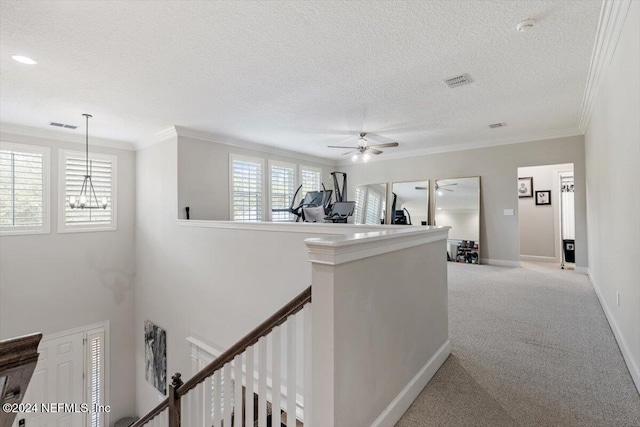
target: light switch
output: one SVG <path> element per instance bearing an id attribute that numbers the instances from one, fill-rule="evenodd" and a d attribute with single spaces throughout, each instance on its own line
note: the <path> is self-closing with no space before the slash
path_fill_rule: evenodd
<path id="1" fill-rule="evenodd" d="M 514 214 L 514 209 L 504 209 L 504 216 L 513 216 Z"/>

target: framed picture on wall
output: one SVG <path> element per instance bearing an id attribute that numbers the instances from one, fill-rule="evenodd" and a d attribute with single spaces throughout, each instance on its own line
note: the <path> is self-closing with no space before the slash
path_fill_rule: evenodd
<path id="1" fill-rule="evenodd" d="M 535 194 L 535 201 L 536 205 L 551 205 L 551 190 L 546 190 L 544 191 L 536 191 Z"/>
<path id="2" fill-rule="evenodd" d="M 167 389 L 167 380 L 166 376 L 167 369 L 166 346 L 166 331 L 149 321 L 145 321 L 144 325 L 145 335 L 145 379 L 164 395 L 166 395 Z"/>
<path id="3" fill-rule="evenodd" d="M 518 197 L 521 198 L 533 197 L 533 177 L 523 177 L 518 179 Z"/>

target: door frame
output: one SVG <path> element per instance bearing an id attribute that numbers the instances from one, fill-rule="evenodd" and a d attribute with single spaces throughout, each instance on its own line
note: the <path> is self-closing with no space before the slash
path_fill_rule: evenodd
<path id="1" fill-rule="evenodd" d="M 83 334 L 83 402 L 87 402 L 88 397 L 87 393 L 88 387 L 89 376 L 87 372 L 88 368 L 87 362 L 89 358 L 87 342 L 88 334 L 97 330 L 104 330 L 104 341 L 103 345 L 104 355 L 104 401 L 100 404 L 105 405 L 110 405 L 110 320 L 105 321 L 91 324 L 70 329 L 50 334 L 43 335 L 41 342 L 58 339 L 70 335 L 81 333 Z M 104 416 L 104 427 L 110 426 L 110 412 L 103 412 Z M 89 427 L 89 418 L 87 413 L 83 413 L 83 425 Z"/>

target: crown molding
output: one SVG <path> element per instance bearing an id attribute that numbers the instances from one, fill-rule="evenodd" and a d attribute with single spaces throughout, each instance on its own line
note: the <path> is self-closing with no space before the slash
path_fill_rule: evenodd
<path id="1" fill-rule="evenodd" d="M 180 126 L 175 126 L 177 136 L 184 137 L 231 146 L 260 152 L 275 155 L 288 157 L 331 166 L 337 166 L 337 161 L 327 158 L 305 154 L 298 152 L 274 147 L 262 144 L 245 141 L 235 140 L 226 140 L 208 132 L 200 131 Z"/>
<path id="2" fill-rule="evenodd" d="M 582 104 L 578 127 L 581 132 L 585 133 L 591 116 L 598 93 L 607 70 L 611 62 L 631 4 L 631 0 L 604 0 L 601 10 L 596 37 L 591 59 L 584 96 Z"/>
<path id="3" fill-rule="evenodd" d="M 557 131 L 533 134 L 521 137 L 510 137 L 494 140 L 484 140 L 448 145 L 444 145 L 396 153 L 389 153 L 379 157 L 372 157 L 371 162 L 398 159 L 451 152 L 494 147 L 539 141 L 583 135 L 584 133 L 577 129 L 572 128 Z M 341 166 L 354 164 L 351 160 L 342 160 L 337 164 Z"/>
<path id="4" fill-rule="evenodd" d="M 8 134 L 52 140 L 72 143 L 85 144 L 85 135 L 55 130 L 38 128 L 8 123 L 0 123 L 0 132 Z M 90 140 L 91 145 L 99 146 L 124 150 L 135 150 L 134 143 L 124 141 L 114 140 L 96 137 L 91 137 Z"/>
<path id="5" fill-rule="evenodd" d="M 176 138 L 178 134 L 177 133 L 175 126 L 170 126 L 170 127 L 155 133 L 151 138 L 139 141 L 134 144 L 136 150 L 140 150 L 171 138 Z"/>

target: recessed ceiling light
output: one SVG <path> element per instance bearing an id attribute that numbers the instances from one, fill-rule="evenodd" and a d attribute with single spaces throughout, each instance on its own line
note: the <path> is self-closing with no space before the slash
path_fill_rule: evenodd
<path id="1" fill-rule="evenodd" d="M 37 64 L 37 62 L 30 58 L 25 56 L 17 55 L 13 55 L 12 58 L 13 59 L 18 62 L 23 63 L 21 64 L 33 65 Z"/>

